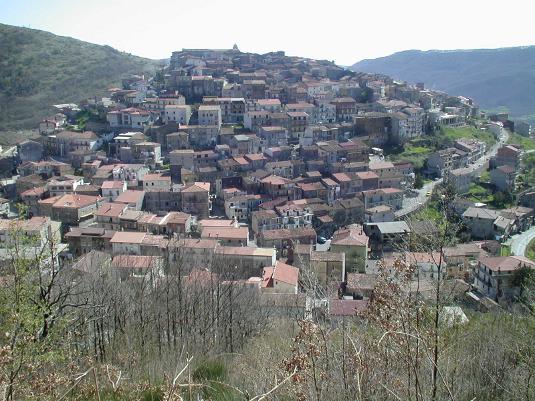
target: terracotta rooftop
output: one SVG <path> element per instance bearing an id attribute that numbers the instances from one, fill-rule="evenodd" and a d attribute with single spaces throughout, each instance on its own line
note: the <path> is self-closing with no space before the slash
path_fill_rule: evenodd
<path id="1" fill-rule="evenodd" d="M 145 182 L 150 181 L 171 181 L 171 177 L 168 175 L 167 175 L 160 173 L 154 173 L 150 174 L 145 174 L 142 180 Z"/>
<path id="2" fill-rule="evenodd" d="M 348 291 L 357 290 L 372 290 L 375 288 L 375 284 L 377 279 L 377 274 L 348 273 L 347 276 L 347 287 Z"/>
<path id="3" fill-rule="evenodd" d="M 262 131 L 269 132 L 275 132 L 284 131 L 287 129 L 281 126 L 263 126 L 262 129 Z M 276 148 L 271 148 L 274 149 Z"/>
<path id="4" fill-rule="evenodd" d="M 104 181 L 101 186 L 102 189 L 122 189 L 124 186 L 124 182 L 122 181 Z"/>
<path id="5" fill-rule="evenodd" d="M 316 261 L 330 261 L 343 262 L 345 259 L 345 253 L 343 252 L 318 251 L 313 251 L 313 249 L 310 253 L 310 259 Z"/>
<path id="6" fill-rule="evenodd" d="M 334 177 L 333 178 L 340 183 L 343 182 L 350 182 L 351 180 L 351 178 L 348 174 L 344 173 L 335 173 L 331 175 Z"/>
<path id="7" fill-rule="evenodd" d="M 198 192 L 209 192 L 210 190 L 210 183 L 204 182 L 196 182 L 182 190 L 183 193 Z"/>
<path id="8" fill-rule="evenodd" d="M 272 287 L 279 282 L 280 282 L 294 286 L 298 286 L 299 269 L 293 266 L 277 261 L 275 266 L 266 267 L 263 269 L 263 273 L 261 286 L 265 288 L 268 287 Z"/>
<path id="9" fill-rule="evenodd" d="M 98 138 L 96 134 L 94 132 L 90 131 L 80 132 L 66 131 L 62 131 L 55 134 L 57 139 L 67 139 L 88 140 L 97 140 Z"/>
<path id="10" fill-rule="evenodd" d="M 334 299 L 329 301 L 329 314 L 332 316 L 356 316 L 357 314 L 366 310 L 369 301 L 363 300 L 352 300 L 338 299 Z"/>
<path id="11" fill-rule="evenodd" d="M 39 197 L 41 196 L 48 191 L 45 187 L 39 187 L 35 188 L 32 188 L 25 191 L 21 193 L 20 197 L 35 196 Z"/>
<path id="12" fill-rule="evenodd" d="M 375 172 L 371 171 L 367 171 L 363 172 L 356 172 L 355 175 L 359 178 L 364 180 L 367 179 L 378 179 L 379 177 Z"/>
<path id="13" fill-rule="evenodd" d="M 296 185 L 301 189 L 301 190 L 306 191 L 324 190 L 325 188 L 322 184 L 321 182 L 317 182 L 313 183 L 301 183 Z"/>
<path id="14" fill-rule="evenodd" d="M 157 267 L 158 263 L 161 259 L 160 257 L 154 256 L 123 255 L 118 255 L 113 258 L 111 266 L 115 268 L 123 269 L 121 268 L 136 269 L 151 269 Z"/>
<path id="15" fill-rule="evenodd" d="M 215 249 L 218 245 L 218 241 L 214 239 L 202 239 L 186 238 L 176 240 L 171 240 L 169 244 L 172 247 L 180 249 L 181 248 L 206 249 Z"/>
<path id="16" fill-rule="evenodd" d="M 224 227 L 204 227 L 201 234 L 201 238 L 226 239 L 247 240 L 249 235 L 248 228 L 246 227 L 230 227 L 232 228 Z"/>
<path id="17" fill-rule="evenodd" d="M 514 271 L 522 267 L 528 267 L 531 269 L 535 269 L 535 262 L 534 262 L 527 258 L 522 256 L 499 256 L 495 257 L 484 257 L 479 259 L 480 262 L 486 266 L 491 270 L 497 272 L 497 271 L 508 272 Z"/>
<path id="18" fill-rule="evenodd" d="M 257 102 L 257 104 L 262 105 L 281 105 L 281 103 L 279 99 L 258 99 Z"/>
<path id="19" fill-rule="evenodd" d="M 126 209 L 121 215 L 120 218 L 121 220 L 136 221 L 144 214 L 144 212 L 130 209 Z"/>
<path id="20" fill-rule="evenodd" d="M 334 233 L 331 241 L 331 245 L 336 245 L 359 246 L 368 246 L 369 237 L 364 233 L 362 226 L 354 225 L 346 228 L 340 229 Z"/>
<path id="21" fill-rule="evenodd" d="M 119 232 L 116 232 L 110 241 L 112 243 L 131 243 L 140 244 L 144 241 L 143 240 L 147 234 L 142 232 L 134 232 L 123 231 Z"/>
<path id="22" fill-rule="evenodd" d="M 245 157 L 245 158 L 251 161 L 254 161 L 267 160 L 267 159 L 263 154 L 259 153 L 254 153 L 250 154 L 246 154 Z"/>
<path id="23" fill-rule="evenodd" d="M 144 191 L 136 190 L 127 190 L 119 195 L 115 200 L 116 203 L 137 203 L 140 199 L 144 197 L 145 194 Z"/>
<path id="24" fill-rule="evenodd" d="M 96 216 L 117 217 L 121 215 L 124 210 L 125 210 L 126 206 L 125 204 L 115 203 L 112 202 L 110 203 L 107 202 L 100 205 L 95 214 Z"/>
<path id="25" fill-rule="evenodd" d="M 101 196 L 95 196 L 75 194 L 67 194 L 60 197 L 53 205 L 54 208 L 80 208 L 88 206 L 92 204 L 95 204 L 101 200 Z"/>
<path id="26" fill-rule="evenodd" d="M 273 185 L 285 185 L 291 182 L 292 181 L 285 178 L 274 175 L 269 175 L 271 176 L 266 177 L 261 180 L 262 183 Z"/>
<path id="27" fill-rule="evenodd" d="M 50 223 L 50 217 L 35 216 L 28 220 L 18 220 L 4 219 L 0 219 L 0 230 L 20 230 L 29 232 L 30 231 L 38 231 L 46 225 Z"/>
<path id="28" fill-rule="evenodd" d="M 315 241 L 316 234 L 315 230 L 310 227 L 305 227 L 303 228 L 288 229 L 284 229 L 266 230 L 262 231 L 260 235 L 267 240 L 288 239 L 313 238 Z"/>
<path id="29" fill-rule="evenodd" d="M 275 254 L 275 250 L 272 248 L 263 248 L 242 246 L 238 247 L 220 246 L 216 248 L 215 253 L 220 255 L 235 256 L 258 256 L 271 257 Z"/>
<path id="30" fill-rule="evenodd" d="M 384 161 L 379 161 L 377 162 L 373 162 L 369 163 L 369 169 L 372 170 L 377 170 L 389 168 L 394 168 L 394 164 L 392 162 Z"/>
<path id="31" fill-rule="evenodd" d="M 231 219 L 202 219 L 198 221 L 198 225 L 204 228 L 213 227 L 224 227 L 231 228 L 235 227 L 235 221 Z"/>
<path id="32" fill-rule="evenodd" d="M 191 218 L 191 215 L 183 212 L 169 212 L 167 216 L 166 223 L 169 224 L 184 224 L 187 220 Z"/>

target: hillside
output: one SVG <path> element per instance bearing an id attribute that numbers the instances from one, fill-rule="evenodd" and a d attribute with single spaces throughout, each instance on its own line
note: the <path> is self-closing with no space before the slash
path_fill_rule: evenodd
<path id="1" fill-rule="evenodd" d="M 120 52 L 108 46 L 97 45 L 70 38 L 58 36 L 43 31 L 0 24 L 0 100 L 0 130 L 33 127 L 42 118 L 51 112 L 50 104 L 76 102 L 90 96 L 106 95 L 106 88 L 120 84 L 121 78 L 127 74 L 153 71 L 160 62 L 134 56 Z"/>
<path id="2" fill-rule="evenodd" d="M 424 51 L 412 50 L 395 53 L 386 57 L 364 60 L 355 64 L 350 68 L 356 71 L 383 73 L 393 77 L 411 82 L 424 82 L 428 88 L 442 90 L 454 95 L 464 95 L 474 98 L 483 108 L 492 110 L 505 107 L 515 116 L 528 116 L 531 120 L 535 120 L 535 46 L 509 48 L 474 50 L 442 51 Z"/>

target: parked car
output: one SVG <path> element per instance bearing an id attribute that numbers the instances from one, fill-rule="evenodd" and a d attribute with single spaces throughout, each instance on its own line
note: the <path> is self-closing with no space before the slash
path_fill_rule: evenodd
<path id="1" fill-rule="evenodd" d="M 317 243 L 321 244 L 325 244 L 327 240 L 326 238 L 322 236 L 318 236 L 317 239 Z"/>

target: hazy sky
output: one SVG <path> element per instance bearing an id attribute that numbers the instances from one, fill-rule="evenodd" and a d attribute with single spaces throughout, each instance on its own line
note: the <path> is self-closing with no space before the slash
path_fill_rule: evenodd
<path id="1" fill-rule="evenodd" d="M 439 49 L 484 48 L 530 45 L 535 44 L 534 10 L 530 0 L 509 0 L 504 2 L 493 0 L 397 0 L 393 1 L 331 0 L 262 0 L 153 0 L 0 0 L 0 22 L 39 29 L 99 44 L 106 44 L 129 53 L 152 58 L 168 58 L 172 51 L 184 48 L 229 48 L 236 42 L 241 50 L 262 53 L 275 50 L 284 50 L 287 54 L 333 60 L 342 65 L 348 65 L 365 58 L 375 58 L 408 49 Z"/>

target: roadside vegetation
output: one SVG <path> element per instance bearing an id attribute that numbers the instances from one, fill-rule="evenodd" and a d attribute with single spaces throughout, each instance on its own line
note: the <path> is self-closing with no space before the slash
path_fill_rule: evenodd
<path id="1" fill-rule="evenodd" d="M 517 180 L 521 183 L 523 188 L 526 189 L 534 185 L 535 185 L 535 153 L 528 153 L 530 154 L 525 154 L 522 160 L 522 168 Z"/>
<path id="2" fill-rule="evenodd" d="M 535 142 L 533 139 L 526 137 L 523 136 L 513 132 L 510 132 L 510 134 L 509 138 L 507 142 L 509 144 L 516 144 L 520 145 L 523 149 L 524 151 L 535 150 Z"/>
<path id="3" fill-rule="evenodd" d="M 434 133 L 410 140 L 403 147 L 397 148 L 385 149 L 389 159 L 393 161 L 410 161 L 414 165 L 416 170 L 422 170 L 425 166 L 425 161 L 430 153 L 449 147 L 453 146 L 454 141 L 461 138 L 476 139 L 483 141 L 489 147 L 496 143 L 496 139 L 493 134 L 487 131 L 480 130 L 474 127 L 468 127 L 452 128 L 444 127 Z"/>
<path id="4" fill-rule="evenodd" d="M 479 202 L 484 203 L 492 207 L 499 209 L 512 207 L 514 204 L 514 198 L 512 193 L 507 192 L 495 191 L 493 186 L 485 182 L 479 181 L 472 183 L 467 194 L 463 195 L 473 202 Z"/>
<path id="5" fill-rule="evenodd" d="M 468 126 L 470 127 L 464 127 L 454 128 L 446 127 L 442 128 L 442 135 L 449 140 L 454 141 L 458 139 L 464 138 L 469 139 L 477 139 L 486 143 L 487 147 L 489 147 L 496 143 L 496 139 L 492 133 L 488 131 L 481 130 L 474 127 Z"/>
<path id="6" fill-rule="evenodd" d="M 526 248 L 525 256 L 531 260 L 535 261 L 535 239 L 532 239 L 529 243 Z"/>
<path id="7" fill-rule="evenodd" d="M 434 223 L 441 224 L 443 223 L 443 216 L 440 211 L 436 202 L 432 200 L 426 203 L 424 208 L 420 210 L 412 215 L 412 219 L 419 221 L 433 221 Z"/>

